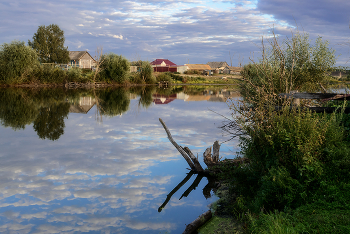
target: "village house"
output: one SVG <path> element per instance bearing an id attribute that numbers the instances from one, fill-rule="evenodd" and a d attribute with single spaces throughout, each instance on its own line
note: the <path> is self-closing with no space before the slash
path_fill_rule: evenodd
<path id="1" fill-rule="evenodd" d="M 185 64 L 185 66 L 187 66 L 189 71 L 198 71 L 203 74 L 210 75 L 211 75 L 211 67 L 209 65 L 205 64 Z"/>
<path id="2" fill-rule="evenodd" d="M 243 69 L 242 67 L 236 67 L 228 66 L 224 68 L 222 72 L 224 74 L 239 75 L 240 73 Z"/>
<path id="3" fill-rule="evenodd" d="M 73 67 L 78 67 L 84 69 L 91 69 L 96 66 L 95 65 L 96 63 L 93 57 L 86 51 L 69 51 L 70 62 L 69 65 Z"/>
<path id="4" fill-rule="evenodd" d="M 227 62 L 209 62 L 206 64 L 210 66 L 213 73 L 219 74 L 223 73 L 223 70 L 230 65 L 227 64 Z"/>
<path id="5" fill-rule="evenodd" d="M 154 70 L 154 72 L 177 72 L 177 65 L 169 60 L 167 59 L 156 59 L 150 63 Z"/>
<path id="6" fill-rule="evenodd" d="M 187 69 L 188 71 L 188 67 L 186 66 L 181 65 L 179 66 L 167 59 L 156 59 L 150 63 L 154 70 L 154 72 L 175 72 L 184 73 Z"/>

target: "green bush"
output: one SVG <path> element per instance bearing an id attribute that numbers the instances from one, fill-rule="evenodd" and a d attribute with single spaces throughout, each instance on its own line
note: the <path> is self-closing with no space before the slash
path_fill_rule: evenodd
<path id="1" fill-rule="evenodd" d="M 263 44 L 262 58 L 257 62 L 246 65 L 241 73 L 244 81 L 241 85 L 241 93 L 244 99 L 238 102 L 233 100 L 231 108 L 240 114 L 235 113 L 235 123 L 229 126 L 237 126 L 244 135 L 240 137 L 241 155 L 250 161 L 246 163 L 224 169 L 221 175 L 230 185 L 230 191 L 233 201 L 230 207 L 231 212 L 248 224 L 249 232 L 258 233 L 329 233 L 333 231 L 337 233 L 343 233 L 349 229 L 343 225 L 350 219 L 350 194 L 348 178 L 350 177 L 350 133 L 350 116 L 343 113 L 319 114 L 293 106 L 290 100 L 278 96 L 279 93 L 289 93 L 293 91 L 314 91 L 319 89 L 319 84 L 327 80 L 327 71 L 331 70 L 335 62 L 334 51 L 328 48 L 328 43 L 318 38 L 312 47 L 307 35 L 297 34 L 291 38 L 284 40 L 282 45 L 275 36 L 269 42 L 269 47 Z M 331 223 L 327 222 L 325 217 L 331 217 Z"/>
<path id="2" fill-rule="evenodd" d="M 201 71 L 195 70 L 188 70 L 183 73 L 185 74 L 197 74 L 198 75 L 202 73 Z"/>
<path id="3" fill-rule="evenodd" d="M 38 58 L 36 53 L 33 49 L 28 46 L 26 46 L 24 42 L 14 41 L 9 44 L 5 43 L 0 46 L 0 82 L 9 84 L 12 83 L 19 83 L 24 81 L 26 77 L 38 63 Z"/>
<path id="4" fill-rule="evenodd" d="M 312 114 L 310 111 L 302 112 L 286 109 L 280 113 L 270 113 L 269 117 L 262 122 L 244 126 L 244 128 L 250 137 L 241 138 L 241 144 L 242 154 L 251 161 L 249 166 L 237 169 L 235 174 L 237 186 L 242 187 L 248 182 L 253 190 L 242 189 L 241 195 L 251 200 L 249 210 L 259 211 L 263 206 L 266 210 L 281 209 L 286 206 L 291 207 L 296 207 L 304 203 L 308 198 L 318 187 L 320 182 L 320 178 L 325 175 L 325 165 L 328 161 L 333 160 L 335 156 L 330 156 L 324 149 L 337 149 L 339 142 L 342 142 L 344 138 L 344 131 L 341 125 L 341 118 L 337 118 L 336 113 L 330 116 L 326 114 Z"/>
<path id="5" fill-rule="evenodd" d="M 313 45 L 311 45 L 307 34 L 300 34 L 298 33 L 293 36 L 282 41 L 275 37 L 268 41 L 268 43 L 263 43 L 262 57 L 259 61 L 246 65 L 241 73 L 244 80 L 241 86 L 241 93 L 243 97 L 253 104 L 257 102 L 263 101 L 267 104 L 280 102 L 277 95 L 280 93 L 288 93 L 292 91 L 315 91 L 319 89 L 319 83 L 322 83 L 327 77 L 327 72 L 331 70 L 335 63 L 335 59 L 334 50 L 328 48 L 328 41 L 323 41 L 320 36 Z"/>
<path id="6" fill-rule="evenodd" d="M 67 71 L 67 80 L 70 82 L 74 82 L 74 81 L 76 82 L 81 81 L 83 72 L 82 73 L 82 69 L 78 68 L 72 68 Z"/>
<path id="7" fill-rule="evenodd" d="M 55 67 L 51 65 L 42 65 L 35 67 L 35 68 L 29 75 L 27 79 L 34 82 L 37 81 L 41 83 L 52 83 L 56 84 L 65 82 L 67 79 L 67 72 L 61 69 L 62 68 Z"/>
<path id="8" fill-rule="evenodd" d="M 127 81 L 129 77 L 128 74 L 130 70 L 130 66 L 129 61 L 122 56 L 121 55 L 117 55 L 113 53 L 108 53 L 110 54 L 104 55 L 102 56 L 101 60 L 102 62 L 100 66 L 101 71 L 99 74 L 102 80 L 110 81 L 114 81 L 118 83 L 123 83 Z"/>
<path id="9" fill-rule="evenodd" d="M 141 69 L 139 74 L 141 79 L 146 83 L 148 84 L 152 84 L 156 82 L 156 81 L 153 75 L 153 68 L 150 64 L 149 62 L 142 61 L 141 66 L 140 64 L 140 69 Z"/>
<path id="10" fill-rule="evenodd" d="M 163 81 L 171 82 L 172 80 L 171 76 L 167 73 L 163 73 L 159 74 L 156 78 L 157 83 L 158 82 Z"/>

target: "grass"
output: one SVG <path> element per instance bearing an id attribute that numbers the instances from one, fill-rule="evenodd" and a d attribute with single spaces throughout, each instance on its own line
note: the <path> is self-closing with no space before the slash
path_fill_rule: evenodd
<path id="1" fill-rule="evenodd" d="M 198 231 L 200 234 L 238 234 L 243 233 L 242 225 L 236 220 L 232 217 L 225 217 L 213 216 L 206 224 L 201 227 Z"/>
<path id="2" fill-rule="evenodd" d="M 175 84 L 184 84 L 182 83 L 189 84 L 238 84 L 242 76 L 238 75 L 217 74 L 210 76 L 209 76 L 194 74 L 189 75 L 187 74 L 181 74 L 167 73 L 169 72 L 163 73 L 157 72 L 153 74 L 158 78 L 159 76 L 160 77 Z M 166 74 L 169 77 L 165 77 Z"/>

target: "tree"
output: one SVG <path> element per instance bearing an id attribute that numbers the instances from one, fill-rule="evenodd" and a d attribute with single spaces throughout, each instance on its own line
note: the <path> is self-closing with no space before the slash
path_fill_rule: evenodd
<path id="1" fill-rule="evenodd" d="M 7 42 L 0 46 L 0 81 L 7 83 L 14 83 L 24 79 L 26 74 L 28 74 L 38 62 L 37 55 L 33 49 L 28 46 L 26 46 L 24 42 L 14 41 L 9 44 Z"/>
<path id="2" fill-rule="evenodd" d="M 37 31 L 33 37 L 33 41 L 28 40 L 28 45 L 32 47 L 38 53 L 39 59 L 41 63 L 67 63 L 70 61 L 69 56 L 68 47 L 64 47 L 65 38 L 64 37 L 64 32 L 60 29 L 58 25 L 52 24 L 48 26 L 39 26 Z"/>
<path id="3" fill-rule="evenodd" d="M 128 60 L 122 56 L 121 55 L 117 55 L 113 53 L 110 53 L 106 55 L 103 55 L 101 59 L 103 61 L 100 65 L 101 72 L 100 74 L 102 78 L 103 79 L 108 80 L 112 80 L 121 83 L 125 82 L 127 80 L 128 76 L 127 76 L 130 70 L 130 65 Z"/>

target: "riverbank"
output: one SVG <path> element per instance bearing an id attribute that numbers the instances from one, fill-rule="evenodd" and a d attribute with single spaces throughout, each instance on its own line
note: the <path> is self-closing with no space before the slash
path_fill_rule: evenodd
<path id="1" fill-rule="evenodd" d="M 63 80 L 61 82 L 53 80 L 50 82 L 40 82 L 40 80 L 34 79 L 31 81 L 27 81 L 12 83 L 0 83 L 0 87 L 26 87 L 33 88 L 48 87 L 85 88 L 105 87 L 120 86 L 128 87 L 129 86 L 142 86 L 147 85 L 162 86 L 163 84 L 170 85 L 235 85 L 240 83 L 241 77 L 240 75 L 231 75 L 225 76 L 218 74 L 213 76 L 195 75 L 197 76 L 181 74 L 183 75 L 176 74 L 164 73 L 155 73 L 155 79 L 152 83 L 140 82 L 135 82 L 131 79 L 121 83 L 110 81 L 97 81 L 95 82 L 91 79 L 87 79 L 83 80 L 79 79 Z M 164 80 L 162 79 L 162 75 L 164 79 L 164 74 L 166 75 Z"/>

